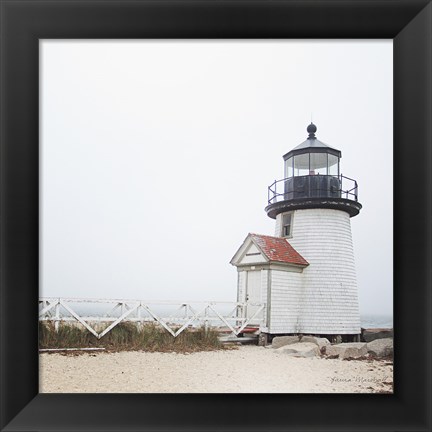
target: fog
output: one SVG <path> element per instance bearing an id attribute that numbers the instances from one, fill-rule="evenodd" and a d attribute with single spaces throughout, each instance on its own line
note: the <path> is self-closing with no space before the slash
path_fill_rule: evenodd
<path id="1" fill-rule="evenodd" d="M 114 298 L 156 300 L 236 300 L 237 270 L 228 263 L 249 232 L 273 235 L 275 222 L 266 216 L 267 186 L 284 175 L 282 156 L 307 138 L 306 128 L 312 118 L 317 127 L 317 139 L 342 151 L 341 172 L 359 183 L 359 200 L 363 206 L 359 215 L 351 219 L 361 313 L 391 313 L 393 285 L 393 230 L 392 41 L 372 41 L 69 41 L 42 40 L 41 45 L 41 156 L 40 217 L 41 253 L 41 296 Z"/>

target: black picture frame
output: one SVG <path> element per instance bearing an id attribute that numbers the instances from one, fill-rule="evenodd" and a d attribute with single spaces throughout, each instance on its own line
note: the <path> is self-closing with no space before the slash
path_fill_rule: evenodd
<path id="1" fill-rule="evenodd" d="M 302 0 L 230 0 L 89 1 L 1 0 L 1 200 L 0 215 L 1 231 L 0 268 L 1 274 L 0 425 L 1 431 L 104 430 L 212 430 L 216 431 L 295 430 L 380 430 L 431 430 L 431 177 L 431 107 L 432 5 L 427 0 Z M 46 394 L 38 394 L 38 344 L 37 340 L 39 221 L 38 107 L 38 41 L 45 38 L 67 39 L 216 38 L 230 39 L 241 38 L 326 38 L 392 38 L 394 46 L 394 207 L 395 394 L 358 395 L 304 394 L 300 395 L 230 394 L 218 395 Z"/>

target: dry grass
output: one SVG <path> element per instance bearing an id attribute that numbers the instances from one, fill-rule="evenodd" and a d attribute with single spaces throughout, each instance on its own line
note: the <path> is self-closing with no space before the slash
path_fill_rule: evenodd
<path id="1" fill-rule="evenodd" d="M 98 339 L 84 328 L 67 325 L 59 325 L 58 333 L 54 330 L 54 323 L 39 322 L 39 348 L 79 348 L 102 347 L 110 351 L 133 350 L 168 352 L 187 352 L 206 351 L 225 348 L 218 338 L 218 334 L 215 330 L 202 328 L 187 330 L 183 331 L 176 339 L 164 329 L 152 324 L 146 325 L 140 330 L 133 323 L 120 323 L 102 338 Z"/>

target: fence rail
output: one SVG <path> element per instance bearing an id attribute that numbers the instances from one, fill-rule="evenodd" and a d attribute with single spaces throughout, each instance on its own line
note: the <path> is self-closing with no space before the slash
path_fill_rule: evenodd
<path id="1" fill-rule="evenodd" d="M 224 326 L 232 333 L 237 336 L 251 327 L 262 329 L 265 325 L 265 304 L 249 302 L 219 302 L 215 301 L 201 302 L 144 301 L 140 300 L 94 299 L 70 298 L 45 297 L 39 299 L 39 320 L 53 322 L 57 332 L 61 323 L 78 322 L 99 339 L 103 337 L 121 322 L 133 322 L 140 326 L 150 322 L 159 324 L 175 338 L 186 329 L 199 325 L 203 325 L 207 328 Z M 167 308 L 175 308 L 173 312 L 167 314 Z M 86 314 L 85 309 L 91 309 L 92 315 Z M 100 309 L 96 315 L 94 311 Z M 99 328 L 106 325 L 104 329 Z M 106 308 L 107 312 L 102 312 Z"/>

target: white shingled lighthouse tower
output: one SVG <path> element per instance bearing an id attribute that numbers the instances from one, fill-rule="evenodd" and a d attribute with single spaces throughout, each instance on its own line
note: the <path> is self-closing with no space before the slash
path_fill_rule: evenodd
<path id="1" fill-rule="evenodd" d="M 362 206 L 358 201 L 358 187 L 356 181 L 340 174 L 341 152 L 316 139 L 317 128 L 312 122 L 307 128 L 308 136 L 306 140 L 283 156 L 285 167 L 284 178 L 273 183 L 269 188 L 267 215 L 276 220 L 275 236 L 249 234 L 231 261 L 238 268 L 238 301 L 253 302 L 265 304 L 264 324 L 261 331 L 270 335 L 281 334 L 303 334 L 324 335 L 334 340 L 338 335 L 347 341 L 356 340 L 361 331 L 356 277 L 350 219 L 358 214 Z"/>

